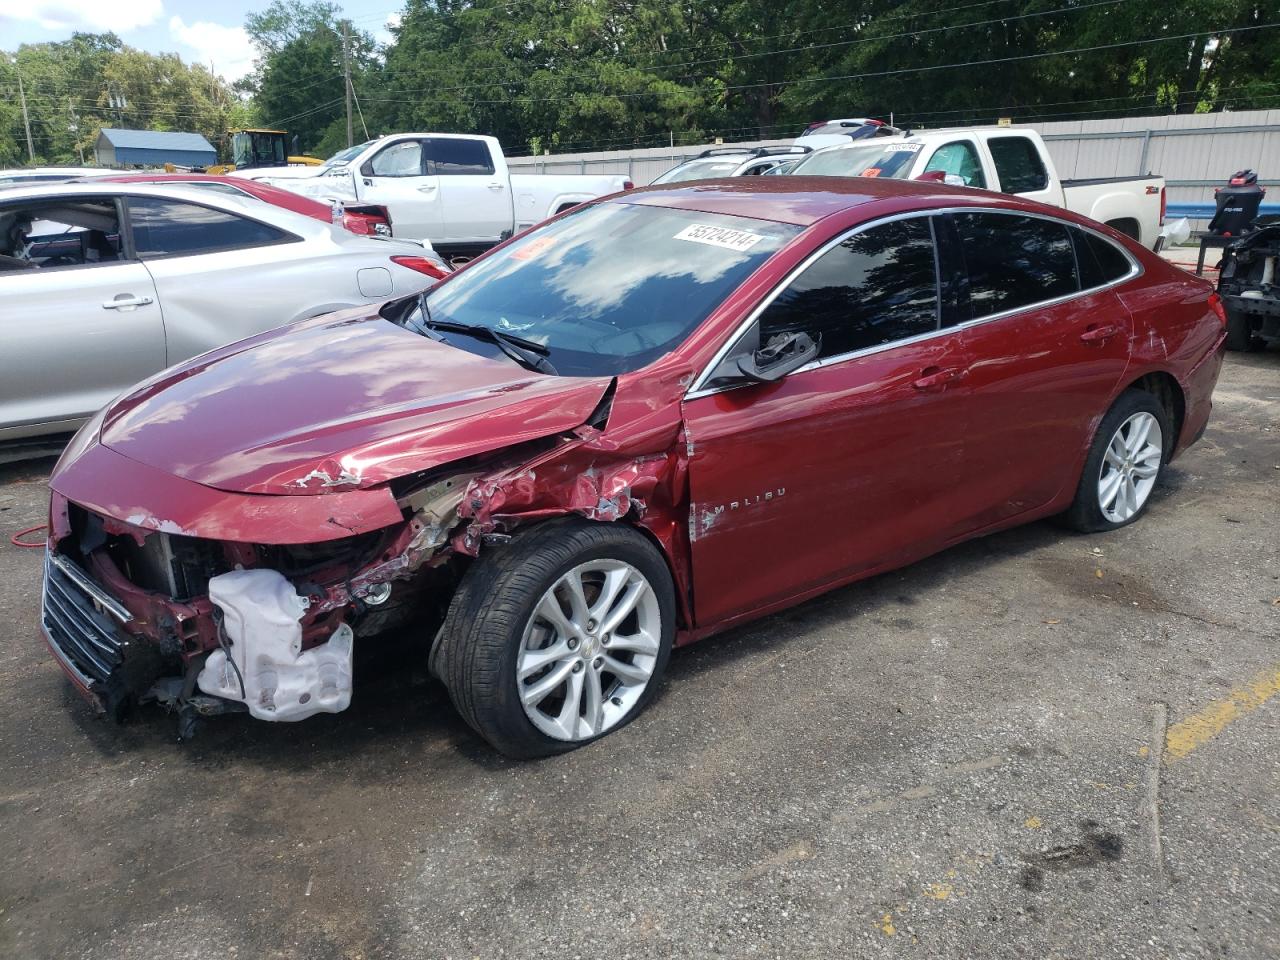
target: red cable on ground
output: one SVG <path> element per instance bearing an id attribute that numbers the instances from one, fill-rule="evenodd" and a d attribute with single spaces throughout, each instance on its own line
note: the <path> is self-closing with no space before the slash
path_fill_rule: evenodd
<path id="1" fill-rule="evenodd" d="M 31 548 L 45 548 L 45 543 L 43 540 L 38 543 L 25 542 L 22 538 L 34 532 L 46 529 L 47 524 L 40 524 L 17 532 L 10 537 L 10 542 L 14 547 Z"/>

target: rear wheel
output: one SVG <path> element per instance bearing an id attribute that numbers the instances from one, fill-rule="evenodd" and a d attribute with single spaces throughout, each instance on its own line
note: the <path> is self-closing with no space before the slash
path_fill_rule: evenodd
<path id="1" fill-rule="evenodd" d="M 1099 425 L 1080 480 L 1075 499 L 1064 518 L 1070 526 L 1084 533 L 1116 529 L 1135 521 L 1145 510 L 1173 443 L 1172 433 L 1165 409 L 1156 397 L 1146 391 L 1130 390 L 1120 396 Z"/>
<path id="2" fill-rule="evenodd" d="M 509 757 L 526 758 L 568 751 L 628 724 L 649 702 L 660 682 L 675 635 L 675 596 L 664 559 L 650 542 L 629 527 L 573 521 L 555 521 L 526 530 L 480 559 L 467 573 L 455 594 L 432 662 L 462 716 L 488 742 Z"/>

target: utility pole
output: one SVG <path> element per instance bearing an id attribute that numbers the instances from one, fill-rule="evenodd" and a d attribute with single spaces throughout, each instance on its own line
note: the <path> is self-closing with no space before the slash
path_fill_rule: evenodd
<path id="1" fill-rule="evenodd" d="M 344 79 L 344 87 L 346 114 L 347 146 L 350 147 L 354 144 L 353 127 L 352 100 L 352 87 L 350 65 L 349 40 L 349 23 L 345 19 L 342 23 L 342 44 Z"/>
<path id="2" fill-rule="evenodd" d="M 80 128 L 78 121 L 78 117 L 73 106 L 72 99 L 68 97 L 67 102 L 70 119 L 69 128 L 75 138 L 75 144 L 79 157 L 81 166 L 85 166 L 83 146 L 79 133 Z"/>
<path id="3" fill-rule="evenodd" d="M 19 87 L 21 106 L 30 161 L 34 165 L 35 161 L 35 157 L 24 87 L 21 74 L 15 57 L 14 65 Z"/>

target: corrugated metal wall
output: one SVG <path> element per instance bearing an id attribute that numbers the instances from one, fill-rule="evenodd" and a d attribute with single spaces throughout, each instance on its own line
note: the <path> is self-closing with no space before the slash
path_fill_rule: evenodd
<path id="1" fill-rule="evenodd" d="M 1060 176 L 1065 179 L 1135 175 L 1152 172 L 1163 175 L 1169 183 L 1169 202 L 1211 202 L 1214 186 L 1221 185 L 1235 170 L 1252 167 L 1280 200 L 1280 142 L 1280 110 L 1269 110 L 1028 124 L 1045 136 Z M 715 144 L 514 158 L 508 161 L 515 172 L 582 173 L 627 173 L 639 185 L 647 184 L 666 170 Z M 785 144 L 790 140 L 748 141 L 749 146 Z"/>

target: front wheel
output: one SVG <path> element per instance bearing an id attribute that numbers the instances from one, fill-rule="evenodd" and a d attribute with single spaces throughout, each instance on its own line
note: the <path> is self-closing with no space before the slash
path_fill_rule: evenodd
<path id="1" fill-rule="evenodd" d="M 643 535 L 626 526 L 566 520 L 550 522 L 518 533 L 509 543 L 494 547 L 468 570 L 453 600 L 431 661 L 464 719 L 495 748 L 513 758 L 531 758 L 570 750 L 619 729 L 641 712 L 654 695 L 669 656 L 675 632 L 674 586 L 661 554 Z"/>
<path id="2" fill-rule="evenodd" d="M 1145 510 L 1174 440 L 1166 411 L 1156 397 L 1146 391 L 1130 390 L 1121 395 L 1101 421 L 1089 452 L 1073 504 L 1065 516 L 1067 523 L 1083 533 L 1117 529 L 1135 521 Z"/>

